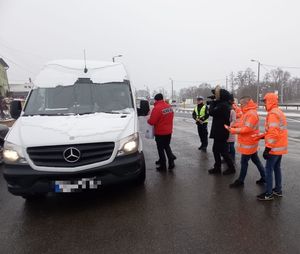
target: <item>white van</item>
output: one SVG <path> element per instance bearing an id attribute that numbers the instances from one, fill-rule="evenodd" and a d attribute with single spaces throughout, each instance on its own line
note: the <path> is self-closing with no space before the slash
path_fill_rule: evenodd
<path id="1" fill-rule="evenodd" d="M 8 190 L 13 194 L 22 196 L 27 199 L 53 192 L 74 192 L 89 189 L 96 189 L 104 185 L 126 181 L 135 181 L 141 183 L 145 181 L 145 163 L 142 148 L 142 144 L 138 129 L 138 115 L 147 115 L 149 111 L 149 104 L 145 101 L 141 101 L 141 107 L 137 109 L 131 85 L 124 66 L 120 63 L 88 61 L 85 66 L 84 61 L 76 60 L 61 60 L 48 63 L 37 76 L 23 109 L 19 101 L 13 101 L 11 105 L 11 115 L 17 120 L 7 135 L 5 141 L 3 154 L 4 160 L 4 176 L 8 184 Z"/>

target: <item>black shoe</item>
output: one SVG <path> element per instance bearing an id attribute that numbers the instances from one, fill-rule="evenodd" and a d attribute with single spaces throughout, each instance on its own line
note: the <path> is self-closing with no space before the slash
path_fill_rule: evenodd
<path id="1" fill-rule="evenodd" d="M 238 180 L 236 180 L 231 184 L 228 186 L 231 188 L 237 188 L 245 186 L 243 185 L 245 184 L 241 181 L 237 179 Z"/>
<path id="2" fill-rule="evenodd" d="M 261 201 L 269 201 L 274 200 L 273 194 L 269 194 L 265 192 L 266 193 L 263 193 L 257 196 L 257 199 Z"/>
<path id="3" fill-rule="evenodd" d="M 198 150 L 202 150 L 203 147 L 201 145 L 198 149 Z"/>
<path id="4" fill-rule="evenodd" d="M 275 189 L 274 187 L 273 192 L 272 194 L 277 197 L 283 197 L 282 191 L 279 191 L 279 192 L 275 190 Z"/>
<path id="5" fill-rule="evenodd" d="M 223 172 L 223 175 L 226 175 L 235 174 L 236 170 L 233 168 L 234 169 L 229 169 L 229 168 Z"/>
<path id="6" fill-rule="evenodd" d="M 167 171 L 166 166 L 163 166 L 161 165 L 155 169 L 158 171 L 166 171 L 166 169 Z"/>
<path id="7" fill-rule="evenodd" d="M 158 160 L 156 161 L 155 162 L 156 165 L 160 165 L 160 161 Z"/>
<path id="8" fill-rule="evenodd" d="M 173 153 L 172 158 L 172 160 L 176 160 L 177 158 Z"/>
<path id="9" fill-rule="evenodd" d="M 208 170 L 208 173 L 211 174 L 221 174 L 221 169 L 211 168 L 213 169 Z"/>
<path id="10" fill-rule="evenodd" d="M 169 164 L 169 165 L 168 169 L 171 170 L 175 167 L 174 161 L 170 161 Z"/>
<path id="11" fill-rule="evenodd" d="M 264 178 L 260 178 L 260 179 L 256 181 L 256 184 L 260 185 L 264 185 L 265 183 L 265 179 Z"/>

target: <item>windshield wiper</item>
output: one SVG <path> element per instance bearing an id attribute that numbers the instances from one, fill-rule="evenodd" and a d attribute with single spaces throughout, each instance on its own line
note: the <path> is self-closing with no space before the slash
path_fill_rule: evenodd
<path id="1" fill-rule="evenodd" d="M 25 114 L 22 116 L 53 116 L 56 114 L 46 114 L 42 113 L 44 114 Z"/>
<path id="2" fill-rule="evenodd" d="M 114 111 L 104 111 L 106 112 L 101 111 L 101 113 L 112 114 L 122 114 L 120 112 Z"/>
<path id="3" fill-rule="evenodd" d="M 78 113 L 78 115 L 80 115 L 93 114 L 97 112 L 84 112 L 82 113 Z"/>

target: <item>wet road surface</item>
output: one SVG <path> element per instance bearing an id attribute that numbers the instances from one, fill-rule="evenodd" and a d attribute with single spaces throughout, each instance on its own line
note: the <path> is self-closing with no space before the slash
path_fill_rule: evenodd
<path id="1" fill-rule="evenodd" d="M 239 190 L 229 189 L 228 186 L 237 176 L 209 176 L 207 171 L 213 164 L 211 149 L 211 142 L 207 153 L 198 151 L 199 141 L 196 132 L 196 126 L 182 118 L 177 118 L 175 122 L 175 131 L 172 143 L 173 152 L 177 155 L 176 167 L 172 172 L 160 173 L 155 170 L 154 162 L 157 158 L 156 146 L 153 140 L 144 140 L 144 146 L 147 169 L 147 177 L 144 186 L 122 186 L 93 193 L 53 196 L 35 203 L 29 203 L 8 193 L 2 175 L 0 177 L 0 253 L 164 253 L 300 253 L 300 178 L 299 155 L 300 143 L 290 142 L 289 146 L 290 152 L 283 160 L 283 185 L 284 197 L 270 202 L 258 202 L 255 196 L 264 190 L 254 183 L 259 177 L 256 169 L 250 164 L 244 188 Z"/>

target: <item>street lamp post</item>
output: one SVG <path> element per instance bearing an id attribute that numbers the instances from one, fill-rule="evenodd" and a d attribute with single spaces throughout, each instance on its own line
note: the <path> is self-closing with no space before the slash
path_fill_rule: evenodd
<path id="1" fill-rule="evenodd" d="M 284 91 L 284 84 L 282 81 L 281 86 L 281 94 L 280 99 L 282 105 L 284 101 L 284 99 L 283 101 Z"/>
<path id="2" fill-rule="evenodd" d="M 115 62 L 115 58 L 124 56 L 122 55 L 116 55 L 118 56 L 113 56 L 112 59 L 113 62 Z"/>
<path id="3" fill-rule="evenodd" d="M 257 103 L 259 106 L 259 89 L 260 75 L 260 69 L 261 63 L 257 60 L 251 59 L 252 62 L 257 62 L 258 64 L 258 71 L 257 86 Z"/>
<path id="4" fill-rule="evenodd" d="M 171 84 L 171 99 L 173 103 L 173 82 L 174 82 L 172 78 L 170 78 Z"/>

